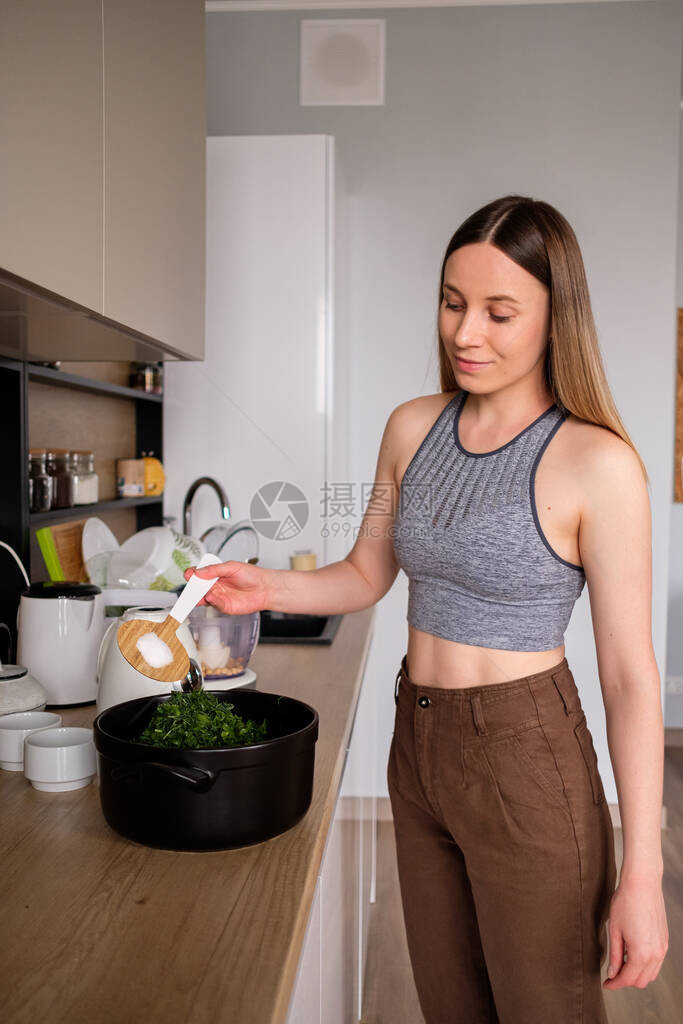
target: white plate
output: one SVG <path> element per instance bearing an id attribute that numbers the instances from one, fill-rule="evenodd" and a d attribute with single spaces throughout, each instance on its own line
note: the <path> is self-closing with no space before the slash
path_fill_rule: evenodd
<path id="1" fill-rule="evenodd" d="M 222 562 L 233 561 L 246 561 L 259 555 L 259 547 L 258 536 L 252 522 L 248 519 L 233 523 L 218 524 L 210 529 L 204 536 L 204 543 L 206 550 L 219 556 Z"/>
<path id="2" fill-rule="evenodd" d="M 84 563 L 94 556 L 102 553 L 114 551 L 119 549 L 119 544 L 109 527 L 100 519 L 96 517 L 90 517 L 85 522 L 82 533 L 81 549 Z"/>
<path id="3" fill-rule="evenodd" d="M 224 691 L 248 685 L 256 680 L 257 676 L 253 670 L 247 667 L 241 675 L 232 677 L 225 677 L 217 679 L 205 678 L 203 688 L 208 691 Z"/>

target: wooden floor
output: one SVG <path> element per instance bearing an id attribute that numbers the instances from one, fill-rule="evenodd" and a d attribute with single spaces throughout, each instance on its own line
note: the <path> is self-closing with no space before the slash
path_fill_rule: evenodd
<path id="1" fill-rule="evenodd" d="M 604 994 L 610 1024 L 680 1024 L 683 1001 L 683 810 L 683 747 L 666 747 L 664 785 L 664 804 L 667 809 L 667 827 L 662 833 L 664 868 L 663 884 L 670 938 L 668 953 L 657 979 L 644 989 L 627 988 Z M 362 1024 L 424 1024 L 411 972 L 401 908 L 392 822 L 378 822 L 377 900 L 371 907 Z M 619 868 L 622 860 L 622 829 L 615 829 L 615 855 Z"/>

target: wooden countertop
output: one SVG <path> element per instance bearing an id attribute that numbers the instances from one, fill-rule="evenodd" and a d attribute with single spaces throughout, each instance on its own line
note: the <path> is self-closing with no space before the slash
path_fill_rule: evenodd
<path id="1" fill-rule="evenodd" d="M 3 1024 L 44 1022 L 78 1024 L 282 1024 L 286 1019 L 318 873 L 341 779 L 373 628 L 374 608 L 345 615 L 331 646 L 258 645 L 249 663 L 257 674 L 256 689 L 285 694 L 312 704 L 320 714 L 312 802 L 304 818 L 287 832 L 262 843 L 235 850 L 192 853 L 155 850 L 124 839 L 108 827 L 101 812 L 97 782 L 77 791 L 53 794 L 36 791 L 20 773 L 0 771 L 0 977 Z M 96 712 L 94 707 L 61 711 L 64 725 L 90 725 Z"/>

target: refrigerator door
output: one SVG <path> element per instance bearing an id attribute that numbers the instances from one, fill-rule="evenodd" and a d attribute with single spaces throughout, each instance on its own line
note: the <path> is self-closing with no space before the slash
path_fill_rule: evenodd
<path id="1" fill-rule="evenodd" d="M 343 481 L 334 432 L 335 363 L 333 290 L 334 274 L 334 139 L 323 135 L 211 137 L 207 138 L 207 223 L 206 358 L 202 364 L 166 363 L 164 459 L 168 480 L 165 495 L 166 511 L 177 515 L 187 485 L 201 473 L 216 477 L 228 491 L 234 519 L 251 519 L 259 534 L 261 564 L 288 569 L 292 550 L 311 548 L 321 565 L 344 555 L 353 542 L 332 542 L 325 528 L 330 500 L 339 499 L 332 486 Z M 199 491 L 193 505 L 193 533 L 198 536 L 215 522 L 215 498 Z"/>

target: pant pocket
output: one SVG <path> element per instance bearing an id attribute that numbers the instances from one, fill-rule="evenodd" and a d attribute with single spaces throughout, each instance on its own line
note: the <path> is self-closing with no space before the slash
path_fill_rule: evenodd
<path id="1" fill-rule="evenodd" d="M 563 780 L 556 763 L 554 754 L 543 729 L 539 724 L 518 730 L 501 740 L 491 740 L 482 746 L 482 752 L 490 773 L 503 797 L 511 802 L 530 807 L 547 806 L 548 801 L 567 811 L 567 805 Z"/>
<path id="2" fill-rule="evenodd" d="M 591 734 L 584 714 L 574 729 L 574 733 L 584 759 L 590 782 L 593 798 L 593 802 L 597 805 L 606 801 L 605 793 L 599 771 L 597 757 L 594 747 Z"/>

